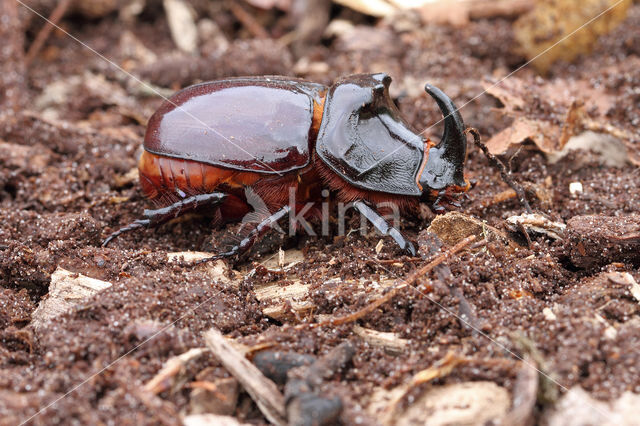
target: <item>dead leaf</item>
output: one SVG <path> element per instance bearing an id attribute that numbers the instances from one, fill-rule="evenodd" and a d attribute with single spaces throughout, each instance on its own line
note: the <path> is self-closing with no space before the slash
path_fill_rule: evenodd
<path id="1" fill-rule="evenodd" d="M 500 101 L 504 107 L 497 110 L 500 114 L 513 119 L 511 125 L 491 137 L 486 144 L 490 152 L 495 155 L 505 154 L 527 142 L 533 143 L 540 151 L 546 154 L 550 162 L 556 162 L 565 156 L 570 150 L 577 149 L 592 150 L 600 154 L 601 163 L 611 166 L 622 166 L 628 161 L 634 163 L 632 142 L 637 136 L 609 124 L 606 114 L 614 104 L 615 98 L 602 87 L 594 87 L 589 81 L 558 79 L 539 85 L 534 77 L 522 78 L 511 77 L 498 83 L 485 82 L 485 91 Z M 587 130 L 598 130 L 597 135 Z"/>

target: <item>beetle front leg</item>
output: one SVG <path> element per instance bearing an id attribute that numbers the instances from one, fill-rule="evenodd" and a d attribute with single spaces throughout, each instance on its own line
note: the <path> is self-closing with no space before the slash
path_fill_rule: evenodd
<path id="1" fill-rule="evenodd" d="M 382 217 L 374 210 L 362 201 L 354 201 L 354 207 L 373 224 L 376 229 L 383 235 L 391 236 L 396 242 L 401 249 L 406 251 L 413 256 L 415 256 L 416 252 L 411 242 L 410 242 L 395 228 L 389 225 L 383 217 Z"/>
<path id="2" fill-rule="evenodd" d="M 103 242 L 102 246 L 105 247 L 115 238 L 123 233 L 142 227 L 152 227 L 157 226 L 169 220 L 177 217 L 189 210 L 192 210 L 200 206 L 206 205 L 213 206 L 221 204 L 227 194 L 215 192 L 214 193 L 200 194 L 182 199 L 166 207 L 158 209 L 145 209 L 143 213 L 144 218 L 137 220 L 113 233 Z"/>
<path id="3" fill-rule="evenodd" d="M 211 257 L 200 259 L 194 263 L 197 264 L 229 257 L 246 252 L 247 250 L 251 248 L 256 241 L 267 232 L 273 228 L 275 224 L 285 217 L 291 212 L 291 208 L 287 205 L 286 205 L 262 221 L 253 229 L 250 232 L 240 243 L 232 248 L 228 251 Z"/>

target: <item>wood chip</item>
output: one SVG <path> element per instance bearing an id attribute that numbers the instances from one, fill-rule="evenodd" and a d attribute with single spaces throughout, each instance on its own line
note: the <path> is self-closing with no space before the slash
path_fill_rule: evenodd
<path id="1" fill-rule="evenodd" d="M 144 389 L 154 394 L 158 394 L 167 390 L 174 388 L 180 374 L 189 362 L 198 358 L 209 350 L 205 348 L 193 348 L 182 354 L 171 358 L 167 360 L 159 372 L 150 380 L 144 385 Z"/>
<path id="2" fill-rule="evenodd" d="M 259 301 L 264 303 L 263 313 L 272 318 L 279 320 L 290 318 L 292 312 L 296 315 L 305 313 L 311 310 L 315 305 L 310 299 L 309 291 L 310 285 L 304 284 L 299 280 L 287 286 L 283 286 L 279 283 L 257 288 L 255 290 L 255 296 Z"/>
<path id="3" fill-rule="evenodd" d="M 388 332 L 382 332 L 375 330 L 369 329 L 356 325 L 353 329 L 354 333 L 360 337 L 366 342 L 372 346 L 377 347 L 382 347 L 387 353 L 396 355 L 405 351 L 411 340 L 400 338 L 396 333 Z"/>
<path id="4" fill-rule="evenodd" d="M 272 381 L 265 377 L 261 371 L 251 363 L 239 352 L 231 344 L 217 329 L 211 329 L 204 334 L 205 342 L 215 356 L 229 373 L 236 378 L 255 402 L 260 410 L 269 421 L 277 425 L 287 425 L 286 412 L 284 396 L 280 392 L 277 387 Z"/>
<path id="5" fill-rule="evenodd" d="M 166 14 L 172 38 L 179 49 L 188 53 L 196 53 L 198 42 L 198 33 L 194 18 L 195 13 L 189 4 L 181 0 L 163 0 L 163 4 Z"/>
<path id="6" fill-rule="evenodd" d="M 63 269 L 58 267 L 51 276 L 51 282 L 47 298 L 43 300 L 32 314 L 32 326 L 37 330 L 45 326 L 54 318 L 64 313 L 69 311 L 76 305 L 96 294 L 101 291 L 111 287 L 112 283 L 107 282 L 92 278 Z"/>

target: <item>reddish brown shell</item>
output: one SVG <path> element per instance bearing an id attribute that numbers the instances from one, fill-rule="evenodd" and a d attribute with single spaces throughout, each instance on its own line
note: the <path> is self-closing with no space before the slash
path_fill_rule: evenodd
<path id="1" fill-rule="evenodd" d="M 281 173 L 302 168 L 309 164 L 313 132 L 314 104 L 321 104 L 325 86 L 285 77 L 262 77 L 258 78 L 236 78 L 200 84 L 183 89 L 163 104 L 150 119 L 144 141 L 145 150 L 159 155 L 204 163 L 239 170 L 266 173 Z"/>

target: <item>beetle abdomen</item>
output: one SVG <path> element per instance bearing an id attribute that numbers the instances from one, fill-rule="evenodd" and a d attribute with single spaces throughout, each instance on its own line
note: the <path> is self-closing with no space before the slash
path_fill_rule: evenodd
<path id="1" fill-rule="evenodd" d="M 222 184 L 226 184 L 229 188 L 239 188 L 245 185 L 253 185 L 260 177 L 260 173 L 246 172 L 214 166 L 206 163 L 163 156 L 144 151 L 138 165 L 142 189 L 145 196 L 151 200 L 161 204 L 171 203 L 186 195 L 188 196 L 215 192 Z"/>

